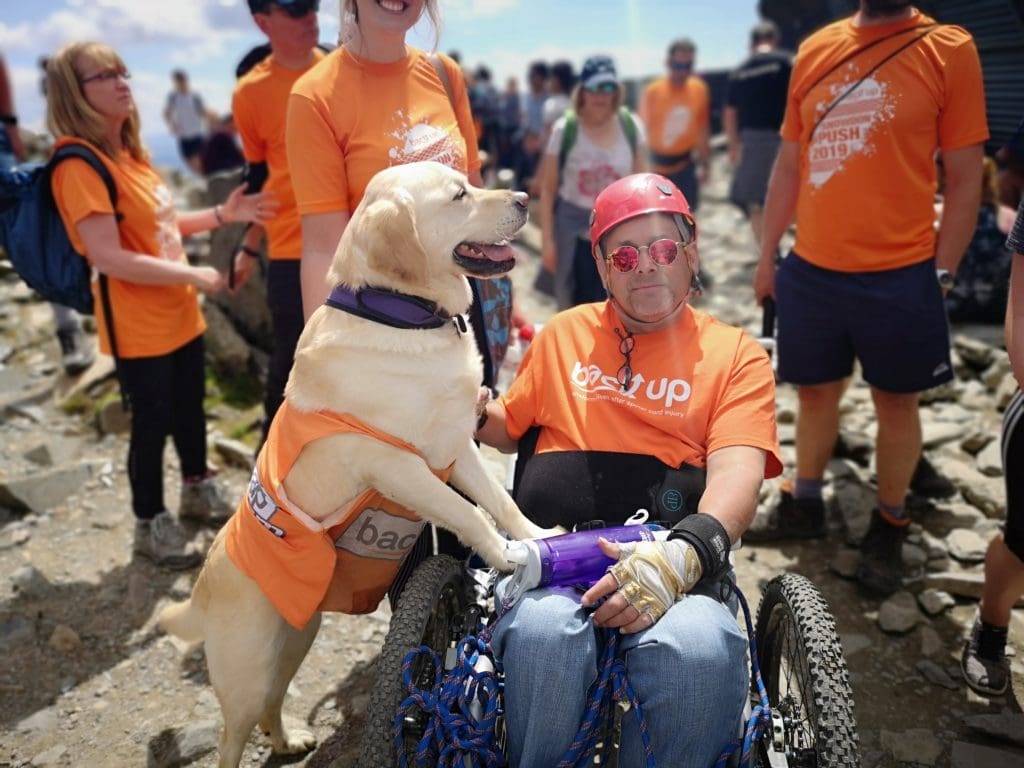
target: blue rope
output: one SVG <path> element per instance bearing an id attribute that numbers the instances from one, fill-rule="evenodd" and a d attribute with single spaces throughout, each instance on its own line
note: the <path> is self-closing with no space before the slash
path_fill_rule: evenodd
<path id="1" fill-rule="evenodd" d="M 763 680 L 758 660 L 755 634 L 747 601 L 737 586 L 733 585 L 733 589 L 742 607 L 747 628 L 752 671 L 760 703 L 754 707 L 746 725 L 742 739 L 737 739 L 726 746 L 715 764 L 715 768 L 724 768 L 735 751 L 740 750 L 740 768 L 751 768 L 753 747 L 761 738 L 771 721 L 771 713 L 768 695 Z"/>
<path id="2" fill-rule="evenodd" d="M 502 685 L 498 678 L 499 664 L 493 672 L 481 672 L 474 668 L 482 653 L 492 657 L 490 639 L 496 625 L 511 607 L 511 600 L 505 600 L 488 626 L 477 625 L 477 636 L 470 634 L 458 642 L 456 665 L 445 675 L 441 658 L 425 644 L 409 652 L 403 661 L 402 674 L 403 684 L 410 694 L 399 706 L 392 729 L 399 768 L 409 768 L 402 731 L 406 713 L 421 711 L 430 717 L 413 757 L 415 768 L 437 765 L 443 768 L 501 768 L 507 761 L 496 740 L 495 728 Z M 605 629 L 599 676 L 589 688 L 583 722 L 569 749 L 557 764 L 558 768 L 580 768 L 590 764 L 613 713 L 615 703 L 625 701 L 634 709 L 644 752 L 646 768 L 656 768 L 647 722 L 638 696 L 629 681 L 623 660 L 617 656 L 620 634 L 617 629 Z M 756 641 L 748 604 L 739 589 L 732 585 L 743 611 L 748 631 L 752 671 L 760 699 L 745 727 L 744 736 L 725 746 L 714 768 L 724 768 L 735 751 L 740 750 L 740 768 L 749 768 L 754 747 L 771 721 L 770 705 L 757 658 Z M 428 690 L 417 689 L 412 679 L 412 666 L 420 655 L 428 656 L 433 667 L 433 687 Z M 469 710 L 474 700 L 484 709 L 479 721 Z"/>
<path id="3" fill-rule="evenodd" d="M 648 727 L 638 696 L 628 680 L 623 660 L 617 656 L 620 634 L 617 629 L 604 629 L 604 648 L 601 659 L 599 675 L 588 691 L 587 704 L 582 724 L 570 747 L 557 764 L 557 768 L 580 768 L 592 763 L 592 758 L 606 729 L 606 725 L 612 721 L 615 702 L 628 701 L 635 710 L 644 751 L 646 768 L 656 768 Z"/>

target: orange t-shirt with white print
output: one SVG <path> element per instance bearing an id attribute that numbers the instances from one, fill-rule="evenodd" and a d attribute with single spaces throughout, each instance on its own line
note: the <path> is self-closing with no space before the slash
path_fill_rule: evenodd
<path id="1" fill-rule="evenodd" d="M 399 61 L 382 64 L 359 59 L 343 46 L 301 77 L 292 90 L 289 100 L 287 127 L 288 159 L 299 215 L 355 211 L 371 178 L 383 168 L 417 161 L 434 160 L 468 174 L 480 169 L 474 126 L 461 70 L 449 57 L 439 55 L 447 73 L 455 102 L 455 111 L 433 65 L 425 52 L 409 47 L 407 56 Z"/>
<path id="2" fill-rule="evenodd" d="M 969 33 L 958 27 L 943 24 L 870 72 L 873 67 L 924 31 L 918 28 L 935 21 L 917 12 L 912 19 L 899 23 L 856 28 L 850 18 L 833 23 L 811 36 L 800 46 L 792 72 L 782 138 L 800 144 L 800 175 L 795 253 L 819 267 L 845 272 L 890 270 L 922 262 L 935 256 L 934 199 L 937 180 L 935 150 L 949 151 L 977 144 L 988 139 L 984 91 L 978 54 Z M 852 58 L 815 84 L 827 71 L 850 54 L 900 30 L 906 30 Z M 866 75 L 865 79 L 821 119 L 831 105 Z"/>
<path id="3" fill-rule="evenodd" d="M 196 289 L 188 284 L 146 285 L 109 277 L 108 282 L 118 358 L 137 358 L 163 355 L 177 350 L 204 332 L 206 325 L 199 307 Z M 95 147 L 77 139 L 60 138 L 55 147 L 71 143 L 85 144 L 95 151 L 111 173 L 118 193 L 117 208 L 120 244 L 123 249 L 157 259 L 186 263 L 187 259 L 182 243 L 171 192 L 155 169 L 146 161 L 136 160 L 123 151 L 115 162 Z M 55 202 L 73 247 L 89 260 L 89 255 L 78 233 L 77 224 L 92 214 L 115 214 L 107 188 L 100 176 L 82 159 L 68 159 L 59 164 L 53 174 L 51 184 Z M 101 352 L 111 355 L 111 348 L 95 272 L 92 286 Z"/>
<path id="4" fill-rule="evenodd" d="M 541 428 L 535 452 L 598 451 L 652 455 L 673 468 L 685 463 L 703 469 L 709 454 L 725 447 L 750 446 L 767 451 L 765 478 L 780 475 L 782 467 L 775 423 L 774 376 L 766 352 L 748 334 L 687 306 L 674 326 L 654 333 L 635 335 L 630 358 L 632 381 L 625 392 L 616 377 L 625 360 L 615 328 L 625 333 L 617 314 L 608 302 L 581 305 L 556 315 L 532 341 L 510 390 L 500 399 L 506 410 L 506 430 L 516 440 L 534 425 Z"/>
<path id="5" fill-rule="evenodd" d="M 710 122 L 710 99 L 708 86 L 703 79 L 695 75 L 689 75 L 682 84 L 675 85 L 666 77 L 660 77 L 645 87 L 642 98 L 641 115 L 647 126 L 648 147 L 658 154 L 671 156 L 689 152 L 696 146 L 702 130 L 708 127 Z M 653 170 L 660 172 L 665 168 L 657 166 Z"/>
<path id="6" fill-rule="evenodd" d="M 268 179 L 262 190 L 273 194 L 280 206 L 273 218 L 265 222 L 269 258 L 273 260 L 295 260 L 301 258 L 301 227 L 288 165 L 285 136 L 288 99 L 293 83 L 326 55 L 321 49 L 313 48 L 310 65 L 302 69 L 289 69 L 278 63 L 272 55 L 256 65 L 237 83 L 232 102 L 232 112 L 242 144 L 245 160 L 250 163 L 267 163 Z"/>

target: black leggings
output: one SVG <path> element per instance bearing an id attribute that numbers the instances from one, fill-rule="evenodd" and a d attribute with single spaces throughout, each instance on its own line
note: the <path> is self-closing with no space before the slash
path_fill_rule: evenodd
<path id="1" fill-rule="evenodd" d="M 133 512 L 138 519 L 150 519 L 165 509 L 163 495 L 163 455 L 167 435 L 172 437 L 179 457 L 182 477 L 196 477 L 206 474 L 206 428 L 204 408 L 204 343 L 201 335 L 173 352 L 159 356 L 118 360 L 121 383 L 132 411 L 128 466 Z"/>
<path id="2" fill-rule="evenodd" d="M 1006 492 L 1007 508 L 1004 532 L 1004 540 L 1009 550 L 1024 562 L 1024 392 L 1018 389 L 1005 411 L 1002 434 L 1002 453 Z"/>
<path id="3" fill-rule="evenodd" d="M 272 321 L 274 339 L 273 350 L 268 369 L 264 408 L 266 416 L 264 426 L 264 440 L 271 423 L 284 398 L 284 389 L 293 363 L 296 346 L 304 325 L 300 277 L 300 259 L 290 260 L 270 260 L 267 273 L 267 299 Z"/>

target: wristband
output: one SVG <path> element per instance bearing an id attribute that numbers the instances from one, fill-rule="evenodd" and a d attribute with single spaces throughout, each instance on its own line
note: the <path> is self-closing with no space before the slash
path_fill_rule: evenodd
<path id="1" fill-rule="evenodd" d="M 219 204 L 214 206 L 213 210 L 214 214 L 219 226 L 223 226 L 225 223 L 220 210 L 221 206 Z"/>
<path id="2" fill-rule="evenodd" d="M 731 544 L 726 530 L 718 520 L 709 514 L 695 513 L 684 518 L 670 530 L 668 540 L 682 539 L 694 547 L 701 564 L 704 578 L 715 578 L 723 573 L 728 567 Z"/>
<path id="3" fill-rule="evenodd" d="M 16 115 L 10 114 L 0 115 L 0 123 L 1 123 L 7 126 L 16 126 L 18 123 L 18 119 Z"/>
<path id="4" fill-rule="evenodd" d="M 241 251 L 252 258 L 259 259 L 261 254 L 258 250 L 251 248 L 245 245 L 240 246 Z"/>

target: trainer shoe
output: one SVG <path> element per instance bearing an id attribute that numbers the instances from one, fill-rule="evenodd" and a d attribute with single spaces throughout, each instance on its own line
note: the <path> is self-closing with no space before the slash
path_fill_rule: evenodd
<path id="1" fill-rule="evenodd" d="M 221 525 L 230 517 L 234 510 L 234 505 L 229 502 L 229 493 L 222 483 L 211 473 L 200 479 L 187 479 L 182 481 L 178 519 L 214 525 Z"/>
<path id="2" fill-rule="evenodd" d="M 982 626 L 980 617 L 975 619 L 970 635 L 964 647 L 961 659 L 961 668 L 963 676 L 969 687 L 977 693 L 988 696 L 998 696 L 1006 693 L 1009 685 L 1009 661 L 1005 654 L 1005 631 L 992 632 Z M 990 652 L 982 655 L 983 649 Z"/>
<path id="3" fill-rule="evenodd" d="M 95 358 L 95 352 L 91 343 L 79 327 L 58 329 L 57 336 L 61 349 L 61 363 L 64 370 L 70 376 L 77 375 L 91 366 Z"/>
<path id="4" fill-rule="evenodd" d="M 860 546 L 862 557 L 855 576 L 863 590 L 875 596 L 889 597 L 902 587 L 902 547 L 907 534 L 907 526 L 895 526 L 886 521 L 876 508 L 872 513 L 870 526 Z"/>
<path id="5" fill-rule="evenodd" d="M 767 514 L 758 516 L 742 537 L 745 542 L 767 542 L 785 539 L 805 539 L 820 538 L 826 535 L 825 503 L 821 498 L 795 498 L 789 490 L 783 489 L 777 507 Z"/>
<path id="6" fill-rule="evenodd" d="M 910 489 L 914 494 L 927 498 L 949 498 L 957 492 L 957 488 L 950 480 L 939 473 L 928 459 L 922 455 L 916 467 L 910 483 Z"/>
<path id="7" fill-rule="evenodd" d="M 174 570 L 188 569 L 199 565 L 203 558 L 202 552 L 196 545 L 189 541 L 177 520 L 165 509 L 151 519 L 136 519 L 134 533 L 133 551 L 151 560 L 158 565 Z"/>

